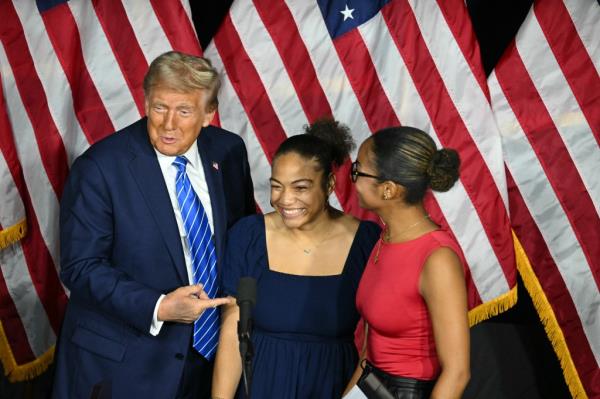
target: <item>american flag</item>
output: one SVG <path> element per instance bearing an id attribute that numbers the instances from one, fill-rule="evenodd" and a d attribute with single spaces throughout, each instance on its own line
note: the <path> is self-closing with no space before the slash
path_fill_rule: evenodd
<path id="1" fill-rule="evenodd" d="M 258 206 L 265 212 L 270 210 L 269 191 L 270 162 L 279 143 L 290 135 L 301 133 L 303 126 L 323 116 L 332 116 L 350 127 L 356 142 L 360 143 L 380 128 L 399 124 L 416 126 L 429 132 L 437 144 L 458 149 L 462 160 L 460 180 L 452 190 L 429 199 L 428 209 L 434 220 L 450 228 L 463 249 L 470 268 L 469 287 L 470 322 L 474 324 L 514 304 L 516 300 L 516 273 L 514 251 L 508 215 L 507 191 L 500 136 L 489 105 L 489 96 L 477 45 L 465 5 L 462 0 L 426 1 L 389 0 L 381 1 L 302 1 L 254 0 L 235 1 L 205 54 L 223 72 L 224 84 L 219 95 L 219 119 L 222 127 L 240 134 L 246 142 Z M 334 205 L 358 216 L 366 216 L 359 208 L 348 175 L 348 163 L 337 172 Z"/>
<path id="2" fill-rule="evenodd" d="M 161 53 L 173 49 L 199 55 L 201 51 L 192 23 L 187 0 L 152 1 L 52 0 L 22 1 L 0 0 L 0 85 L 0 266 L 0 358 L 11 381 L 27 379 L 41 373 L 53 359 L 54 347 L 68 295 L 58 277 L 58 205 L 69 168 L 74 159 L 91 144 L 105 136 L 138 120 L 143 114 L 142 80 L 150 62 Z M 24 238 L 16 242 L 25 232 L 22 222 L 26 216 L 26 233 Z"/>
<path id="3" fill-rule="evenodd" d="M 541 0 L 535 2 L 520 30 L 489 78 L 492 105 L 502 137 L 504 156 L 508 172 L 510 213 L 512 224 L 529 262 L 519 262 L 519 270 L 561 363 L 571 394 L 577 398 L 600 398 L 600 172 L 600 8 L 596 0 Z"/>
<path id="4" fill-rule="evenodd" d="M 413 125 L 428 131 L 440 145 L 456 148 L 462 156 L 461 182 L 451 191 L 431 198 L 427 206 L 434 219 L 449 227 L 463 248 L 470 267 L 469 285 L 470 319 L 473 324 L 515 303 L 515 257 L 508 215 L 520 240 L 516 244 L 520 270 L 562 362 L 571 392 L 582 397 L 598 395 L 598 233 L 598 186 L 589 167 L 598 158 L 598 77 L 599 43 L 598 4 L 591 0 L 543 0 L 536 4 L 513 47 L 487 83 L 468 15 L 462 0 L 321 1 L 239 0 L 235 2 L 206 54 L 223 73 L 218 124 L 241 135 L 247 144 L 259 208 L 270 211 L 268 180 L 272 155 L 280 142 L 320 116 L 332 116 L 350 126 L 358 144 L 379 128 L 396 124 Z M 0 1 L 0 73 L 2 88 L 0 102 L 0 248 L 5 237 L 7 246 L 0 250 L 0 356 L 13 381 L 38 374 L 50 361 L 67 294 L 58 279 L 57 210 L 62 186 L 72 160 L 93 142 L 138 119 L 143 112 L 142 77 L 151 59 L 172 48 L 194 54 L 200 53 L 185 1 L 36 1 Z M 345 164 L 338 172 L 334 205 L 362 217 Z M 543 36 L 526 40 L 532 21 L 542 27 Z M 552 49 L 549 63 L 538 54 L 540 41 Z M 19 223 L 27 215 L 27 234 L 19 243 L 7 244 L 25 232 Z M 583 145 L 568 145 L 571 135 Z M 549 78 L 557 78 L 559 86 L 550 85 Z M 543 178 L 538 185 L 531 178 Z"/>

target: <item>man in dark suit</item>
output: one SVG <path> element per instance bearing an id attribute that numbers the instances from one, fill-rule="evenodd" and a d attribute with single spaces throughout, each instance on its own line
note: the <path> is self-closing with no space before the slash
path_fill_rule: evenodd
<path id="1" fill-rule="evenodd" d="M 147 117 L 93 145 L 74 163 L 61 200 L 61 279 L 70 291 L 70 298 L 57 348 L 54 398 L 209 398 L 214 352 L 218 335 L 218 306 L 231 300 L 218 297 L 218 265 L 221 261 L 226 230 L 241 217 L 255 212 L 252 183 L 244 143 L 237 135 L 209 125 L 217 109 L 218 75 L 208 60 L 169 51 L 153 61 L 144 80 L 145 108 Z"/>

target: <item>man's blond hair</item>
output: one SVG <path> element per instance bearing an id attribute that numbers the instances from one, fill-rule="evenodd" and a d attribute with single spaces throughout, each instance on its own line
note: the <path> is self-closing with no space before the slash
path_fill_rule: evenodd
<path id="1" fill-rule="evenodd" d="M 144 93 L 147 99 L 152 89 L 158 86 L 180 92 L 188 92 L 199 89 L 204 91 L 206 96 L 206 106 L 208 111 L 216 110 L 218 103 L 217 95 L 221 84 L 218 73 L 209 60 L 205 58 L 190 55 L 175 51 L 171 51 L 163 54 L 156 58 L 150 65 L 143 82 Z"/>

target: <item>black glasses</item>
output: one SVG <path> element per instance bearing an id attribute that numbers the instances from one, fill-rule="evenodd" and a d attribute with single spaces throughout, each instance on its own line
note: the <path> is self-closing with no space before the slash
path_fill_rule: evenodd
<path id="1" fill-rule="evenodd" d="M 380 177 L 378 176 L 368 174 L 358 171 L 358 167 L 359 163 L 360 162 L 357 161 L 353 162 L 351 168 L 350 175 L 352 182 L 356 182 L 359 176 L 362 177 L 372 178 L 376 179 L 380 179 Z"/>

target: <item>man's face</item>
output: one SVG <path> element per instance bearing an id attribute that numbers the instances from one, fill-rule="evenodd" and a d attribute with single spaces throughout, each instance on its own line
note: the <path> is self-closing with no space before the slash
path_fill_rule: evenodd
<path id="1" fill-rule="evenodd" d="M 205 92 L 199 89 L 188 92 L 180 92 L 158 86 L 151 90 L 145 101 L 145 110 L 148 118 L 147 125 L 150 142 L 161 153 L 168 156 L 181 155 L 187 151 L 200 134 L 201 127 L 208 126 L 216 111 L 206 112 L 206 105 Z"/>

